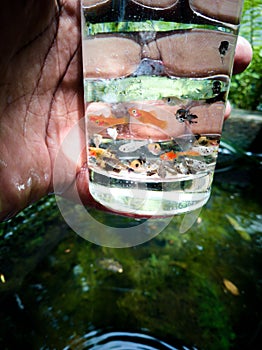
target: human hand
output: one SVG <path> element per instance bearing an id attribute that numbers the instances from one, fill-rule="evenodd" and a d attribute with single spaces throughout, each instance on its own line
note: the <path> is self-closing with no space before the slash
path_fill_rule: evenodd
<path id="1" fill-rule="evenodd" d="M 52 191 L 52 170 L 55 157 L 63 139 L 72 126 L 83 116 L 83 104 L 82 87 L 79 2 L 74 0 L 66 1 L 44 0 L 28 0 L 24 2 L 15 0 L 3 4 L 0 16 L 0 22 L 3 26 L 0 47 L 0 163 L 0 219 L 11 217 L 26 206 Z M 61 182 L 67 186 L 72 182 L 72 178 L 66 171 L 67 163 L 65 159 L 65 169 L 61 169 Z"/>
<path id="2" fill-rule="evenodd" d="M 74 0 L 28 0 L 22 3 L 18 0 L 2 4 L 0 19 L 2 26 L 2 36 L 0 44 L 0 82 L 1 86 L 0 95 L 0 220 L 8 219 L 33 202 L 53 191 L 53 170 L 56 157 L 64 138 L 71 129 L 84 116 L 82 81 L 80 22 L 80 15 L 79 2 Z M 100 206 L 92 200 L 88 190 L 88 179 L 86 166 L 85 141 L 79 132 L 80 148 L 84 150 L 81 154 L 77 163 L 73 167 L 77 171 L 71 171 L 72 165 L 66 155 L 62 156 L 61 166 L 56 174 L 64 196 L 71 197 L 72 187 L 76 184 L 80 197 L 86 205 Z M 246 40 L 239 38 L 235 59 L 234 73 L 238 73 L 244 70 L 251 60 L 252 52 L 250 45 Z"/>
<path id="3" fill-rule="evenodd" d="M 235 53 L 233 70 L 233 74 L 238 74 L 244 71 L 248 66 L 252 59 L 252 49 L 250 43 L 244 38 L 240 36 L 239 35 L 238 39 Z M 226 119 L 230 116 L 231 110 L 230 102 L 228 100 L 225 112 L 225 119 Z"/>

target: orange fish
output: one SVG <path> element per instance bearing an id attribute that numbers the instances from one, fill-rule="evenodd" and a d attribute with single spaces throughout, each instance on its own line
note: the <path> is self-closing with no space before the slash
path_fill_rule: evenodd
<path id="1" fill-rule="evenodd" d="M 154 115 L 156 115 L 154 111 L 150 111 L 150 112 L 134 108 L 130 108 L 128 111 L 131 117 L 137 118 L 140 122 L 147 124 L 151 124 L 156 126 L 162 129 L 166 128 L 167 124 L 167 122 L 159 119 Z"/>
<path id="2" fill-rule="evenodd" d="M 88 153 L 90 157 L 95 157 L 95 158 L 107 156 L 109 157 L 112 156 L 110 157 L 115 157 L 114 154 L 113 154 L 106 150 L 101 148 L 93 147 L 89 147 L 89 151 Z"/>
<path id="3" fill-rule="evenodd" d="M 184 156 L 200 156 L 200 153 L 195 151 L 190 151 L 178 152 L 174 152 L 173 150 L 166 153 L 160 155 L 160 159 L 168 161 L 171 161 L 177 158 L 177 157 Z"/>
<path id="4" fill-rule="evenodd" d="M 181 152 L 177 152 L 177 155 L 180 156 L 200 156 L 201 154 L 199 152 L 191 150 L 187 151 Z"/>
<path id="5" fill-rule="evenodd" d="M 102 126 L 108 127 L 112 127 L 117 125 L 126 124 L 128 123 L 128 119 L 127 117 L 117 118 L 113 116 L 107 117 L 102 116 L 104 115 L 91 115 L 90 117 L 89 115 L 89 120 L 96 123 L 97 125 Z"/>
<path id="6" fill-rule="evenodd" d="M 168 161 L 171 161 L 177 158 L 177 153 L 174 152 L 174 151 L 171 151 L 164 153 L 160 155 L 160 159 Z"/>

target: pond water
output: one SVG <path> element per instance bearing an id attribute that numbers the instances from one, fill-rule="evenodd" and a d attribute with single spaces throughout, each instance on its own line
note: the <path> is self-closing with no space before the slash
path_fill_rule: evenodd
<path id="1" fill-rule="evenodd" d="M 211 197 L 191 229 L 182 235 L 177 231 L 183 217 L 174 217 L 170 223 L 159 235 L 148 242 L 135 247 L 118 249 L 102 247 L 88 242 L 77 235 L 67 226 L 60 215 L 53 197 L 43 200 L 27 209 L 14 219 L 0 225 L 0 348 L 4 350 L 25 348 L 37 350 L 72 349 L 101 349 L 145 350 L 178 349 L 215 350 L 238 349 L 256 349 L 262 340 L 262 256 L 261 166 L 249 156 L 237 159 L 223 155 L 219 161 Z M 115 223 L 116 216 L 93 211 L 93 215 L 102 222 Z M 132 219 L 118 218 L 119 225 L 132 225 Z"/>

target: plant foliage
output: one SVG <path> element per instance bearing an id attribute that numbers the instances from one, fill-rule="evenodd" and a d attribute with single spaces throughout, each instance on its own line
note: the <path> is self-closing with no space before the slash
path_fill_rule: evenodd
<path id="1" fill-rule="evenodd" d="M 231 88 L 229 98 L 234 107 L 244 109 L 262 111 L 262 67 L 261 63 L 262 53 L 262 5 L 261 0 L 245 0 L 240 30 L 240 35 L 246 38 L 251 43 L 253 51 L 253 58 L 250 65 L 246 71 L 232 78 Z"/>

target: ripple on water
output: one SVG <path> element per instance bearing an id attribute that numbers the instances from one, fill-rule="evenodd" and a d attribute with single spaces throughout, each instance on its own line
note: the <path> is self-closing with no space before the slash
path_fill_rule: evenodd
<path id="1" fill-rule="evenodd" d="M 110 332 L 104 333 L 100 331 L 95 330 L 88 333 L 82 337 L 74 340 L 62 350 L 85 350 L 89 349 L 96 350 L 158 350 L 198 350 L 194 347 L 187 347 L 181 344 L 176 344 L 176 347 L 170 345 L 158 339 L 145 334 L 140 333 L 122 332 Z"/>

